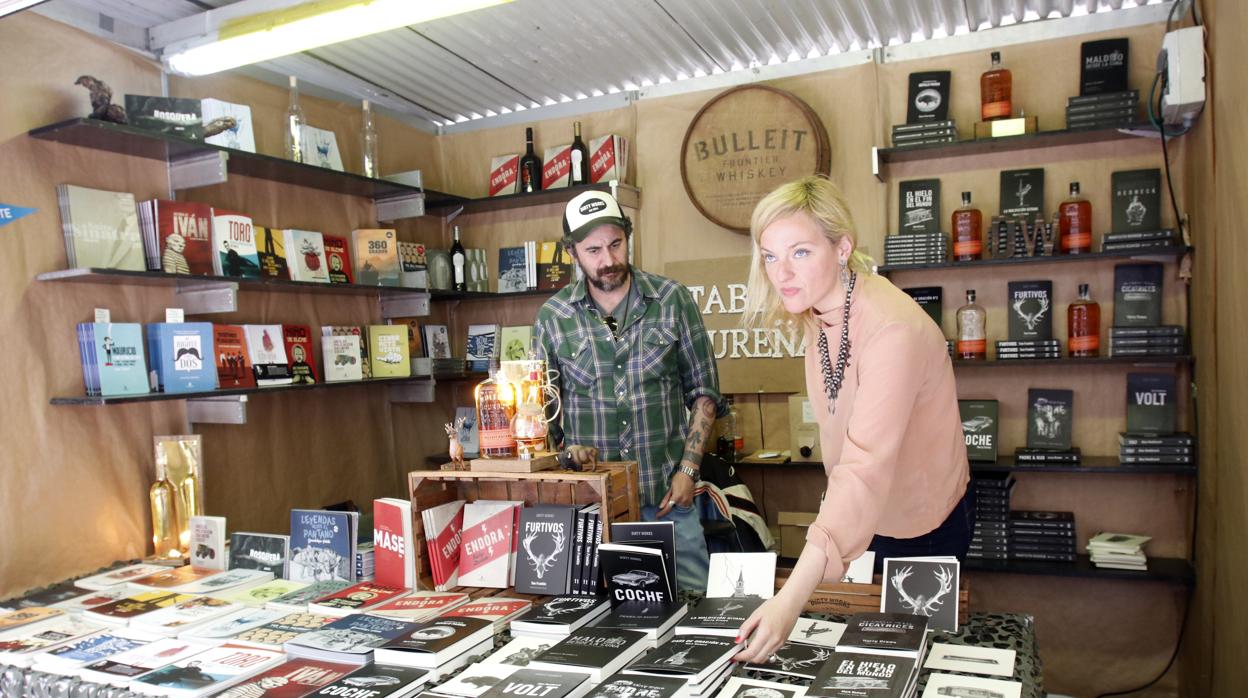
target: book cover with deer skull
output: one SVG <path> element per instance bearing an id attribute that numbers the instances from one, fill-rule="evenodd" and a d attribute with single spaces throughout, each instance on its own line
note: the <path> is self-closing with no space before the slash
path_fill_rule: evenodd
<path id="1" fill-rule="evenodd" d="M 524 508 L 521 512 L 518 534 L 520 541 L 515 586 L 517 593 L 541 595 L 562 595 L 568 593 L 571 554 L 576 507 L 560 505 L 541 505 Z"/>
<path id="2" fill-rule="evenodd" d="M 1008 335 L 1010 340 L 1017 341 L 1048 340 L 1052 339 L 1053 295 L 1052 281 L 1017 281 L 1008 283 Z"/>
<path id="3" fill-rule="evenodd" d="M 941 557 L 929 558 L 888 558 L 884 560 L 884 588 L 881 600 L 881 611 L 885 613 L 906 613 L 928 617 L 928 628 L 956 632 L 958 628 L 959 580 L 960 567 L 958 559 Z"/>

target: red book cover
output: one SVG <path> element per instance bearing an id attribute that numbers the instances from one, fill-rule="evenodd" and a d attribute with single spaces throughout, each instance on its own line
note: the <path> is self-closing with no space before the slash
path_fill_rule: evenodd
<path id="1" fill-rule="evenodd" d="M 320 381 L 316 371 L 316 364 L 312 347 L 313 335 L 309 327 L 305 325 L 282 325 L 284 342 L 288 364 L 291 369 L 292 383 L 296 385 L 305 384 L 314 384 Z"/>
<path id="2" fill-rule="evenodd" d="M 443 591 L 447 587 L 457 585 L 461 538 L 463 525 L 464 501 L 457 501 L 435 507 L 424 512 L 425 531 L 432 573 L 436 588 Z"/>
<path id="3" fill-rule="evenodd" d="M 330 283 L 354 283 L 351 274 L 352 264 L 349 252 L 349 244 L 345 238 L 327 235 L 322 235 L 323 247 L 327 263 Z"/>
<path id="4" fill-rule="evenodd" d="M 514 532 L 517 503 L 509 501 L 479 501 L 467 503 L 464 509 L 464 526 L 459 563 L 459 584 L 466 586 L 505 588 L 510 584 L 511 561 L 514 550 Z"/>
<path id="5" fill-rule="evenodd" d="M 199 275 L 214 275 L 213 263 L 212 229 L 213 211 L 212 206 L 197 203 L 160 200 L 157 204 L 157 227 L 161 259 L 161 270 L 168 273 Z"/>
<path id="6" fill-rule="evenodd" d="M 311 603 L 319 609 L 347 611 L 348 613 L 361 612 L 372 607 L 405 594 L 407 590 L 402 587 L 396 587 L 370 582 L 361 582 L 316 600 Z"/>
<path id="7" fill-rule="evenodd" d="M 299 658 L 292 658 L 267 670 L 250 677 L 245 681 L 215 695 L 221 698 L 298 698 L 308 695 L 314 690 L 325 686 L 358 669 L 357 665 L 352 665 Z"/>
<path id="8" fill-rule="evenodd" d="M 568 144 L 545 149 L 542 174 L 542 189 L 546 190 L 568 186 L 571 169 L 571 145 Z"/>
<path id="9" fill-rule="evenodd" d="M 512 599 L 502 600 L 491 600 L 487 598 L 462 605 L 444 613 L 441 617 L 476 617 L 491 620 L 498 620 L 528 609 L 533 605 L 530 601 Z"/>
<path id="10" fill-rule="evenodd" d="M 214 325 L 214 347 L 217 354 L 216 361 L 220 389 L 255 387 L 255 378 L 248 352 L 243 327 L 234 325 Z"/>
<path id="11" fill-rule="evenodd" d="M 407 617 L 422 616 L 426 613 L 433 613 L 438 611 L 449 610 L 470 601 L 470 597 L 466 593 L 454 592 L 416 592 L 416 594 L 395 599 L 369 610 L 371 614 L 391 617 Z"/>
<path id="12" fill-rule="evenodd" d="M 378 584 L 401 588 L 414 588 L 414 568 L 409 573 L 409 566 L 414 562 L 409 557 L 410 537 L 410 503 L 377 499 L 374 503 L 374 579 Z"/>
<path id="13" fill-rule="evenodd" d="M 519 169 L 519 155 L 505 155 L 492 158 L 489 182 L 488 196 L 506 195 L 516 193 Z"/>

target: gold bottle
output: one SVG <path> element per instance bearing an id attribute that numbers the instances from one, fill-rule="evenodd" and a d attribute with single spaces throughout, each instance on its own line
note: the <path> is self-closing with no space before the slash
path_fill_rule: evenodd
<path id="1" fill-rule="evenodd" d="M 181 538 L 182 527 L 179 512 L 179 496 L 176 487 L 168 480 L 165 463 L 157 461 L 157 481 L 149 488 L 154 550 L 154 555 L 159 558 L 169 558 L 180 557 L 182 553 Z"/>

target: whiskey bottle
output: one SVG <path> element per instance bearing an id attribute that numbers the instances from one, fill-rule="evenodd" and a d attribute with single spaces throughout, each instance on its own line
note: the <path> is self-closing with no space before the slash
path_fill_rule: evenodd
<path id="1" fill-rule="evenodd" d="M 992 64 L 990 70 L 981 75 L 981 120 L 986 121 L 1008 118 L 1012 115 L 1012 76 L 1009 70 L 1001 67 L 1000 52 L 995 51 L 991 53 Z"/>
<path id="2" fill-rule="evenodd" d="M 955 349 L 957 358 L 968 360 L 986 360 L 986 313 L 984 308 L 975 303 L 976 291 L 971 289 L 966 291 L 966 305 L 959 308 L 956 315 L 958 336 Z"/>
<path id="3" fill-rule="evenodd" d="M 149 489 L 149 497 L 154 549 L 154 555 L 159 558 L 176 558 L 181 556 L 179 513 L 179 498 L 177 490 L 167 477 L 167 469 L 165 463 L 158 461 L 156 467 L 156 480 Z"/>
<path id="4" fill-rule="evenodd" d="M 1070 182 L 1070 197 L 1059 205 L 1060 247 L 1062 254 L 1079 254 L 1092 252 L 1091 204 L 1081 196 L 1079 182 Z"/>
<path id="5" fill-rule="evenodd" d="M 1067 311 L 1068 335 L 1068 353 L 1070 357 L 1095 357 L 1099 355 L 1100 305 L 1090 298 L 1089 285 L 1085 283 L 1078 286 L 1078 299 L 1070 304 Z"/>
<path id="6" fill-rule="evenodd" d="M 299 94 L 296 76 L 289 76 L 289 89 L 288 108 L 286 112 L 284 129 L 285 154 L 287 159 L 297 162 L 305 162 L 305 156 L 302 145 L 302 139 L 306 122 L 304 115 L 299 103 Z"/>
<path id="7" fill-rule="evenodd" d="M 959 261 L 968 261 L 981 259 L 983 246 L 982 237 L 982 212 L 971 205 L 971 192 L 962 192 L 962 206 L 952 213 L 953 248 L 954 260 Z"/>
<path id="8" fill-rule="evenodd" d="M 512 430 L 512 422 L 516 408 L 516 401 L 512 384 L 500 378 L 496 359 L 491 361 L 491 369 L 487 378 L 476 386 L 474 393 L 478 424 L 480 455 L 485 458 L 510 458 L 517 456 L 517 445 Z"/>
<path id="9" fill-rule="evenodd" d="M 543 162 L 535 153 L 532 128 L 526 128 L 526 152 L 519 162 L 520 193 L 531 193 L 541 190 Z"/>
<path id="10" fill-rule="evenodd" d="M 581 122 L 574 122 L 574 139 L 570 148 L 570 184 L 573 186 L 589 184 L 589 163 L 588 150 L 582 138 L 581 129 Z"/>

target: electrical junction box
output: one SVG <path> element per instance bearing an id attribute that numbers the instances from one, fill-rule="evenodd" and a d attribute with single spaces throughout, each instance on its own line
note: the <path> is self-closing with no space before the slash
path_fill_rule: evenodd
<path id="1" fill-rule="evenodd" d="M 1206 101 L 1204 47 L 1204 26 L 1192 26 L 1168 32 L 1163 38 L 1162 49 L 1165 56 L 1166 88 L 1162 98 L 1162 115 L 1165 124 L 1186 126 Z"/>

